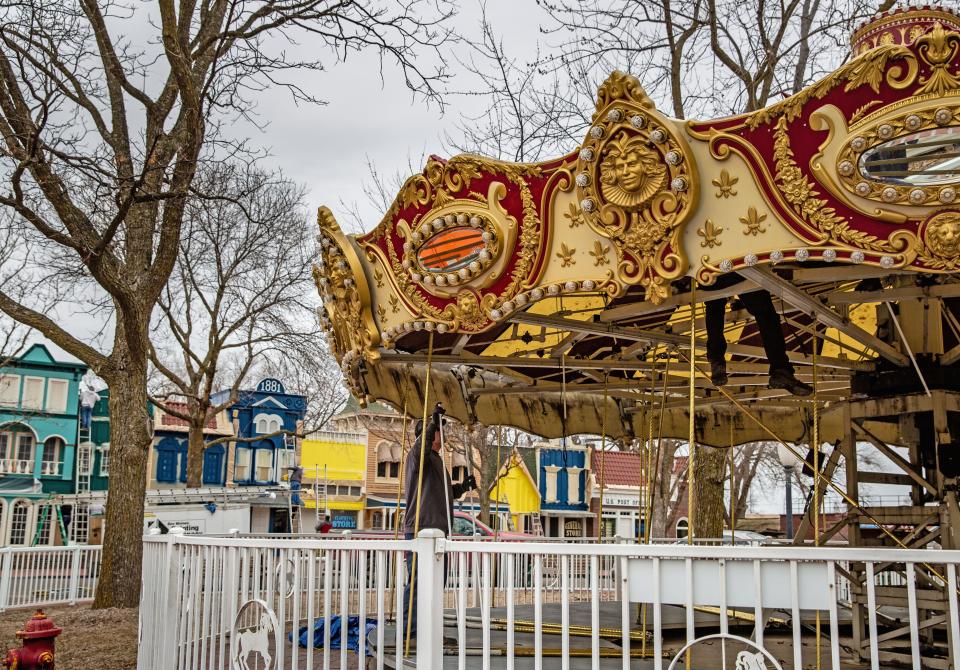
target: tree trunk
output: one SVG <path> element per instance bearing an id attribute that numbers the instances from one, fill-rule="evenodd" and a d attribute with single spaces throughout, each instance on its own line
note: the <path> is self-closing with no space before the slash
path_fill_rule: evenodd
<path id="1" fill-rule="evenodd" d="M 724 484 L 727 467 L 727 454 L 725 450 L 698 445 L 694 446 L 693 498 L 693 530 L 695 538 L 721 538 L 723 533 L 725 511 L 724 492 Z"/>
<path id="2" fill-rule="evenodd" d="M 112 358 L 114 371 L 103 375 L 110 388 L 109 406 L 111 437 L 110 483 L 107 501 L 102 566 L 93 608 L 137 607 L 140 599 L 143 524 L 147 458 L 151 444 L 152 432 L 147 406 L 147 359 L 117 353 Z"/>
<path id="3" fill-rule="evenodd" d="M 203 424 L 199 425 L 190 424 L 188 436 L 187 465 L 187 486 L 191 488 L 198 488 L 202 486 L 202 480 L 204 453 L 206 446 L 203 430 Z"/>
<path id="4" fill-rule="evenodd" d="M 679 443 L 675 440 L 665 439 L 655 449 L 659 452 L 658 461 L 655 465 L 657 472 L 655 473 L 656 483 L 652 493 L 652 501 L 651 538 L 667 538 L 676 520 L 676 506 L 671 503 L 673 483 L 673 471 L 675 458 Z"/>

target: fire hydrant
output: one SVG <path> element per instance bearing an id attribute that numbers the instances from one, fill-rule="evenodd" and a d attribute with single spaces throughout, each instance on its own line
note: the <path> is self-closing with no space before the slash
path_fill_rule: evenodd
<path id="1" fill-rule="evenodd" d="M 63 630 L 57 626 L 39 609 L 36 614 L 28 621 L 24 629 L 16 632 L 16 637 L 22 640 L 22 649 L 9 649 L 1 665 L 10 670 L 54 670 L 54 649 L 55 639 Z"/>

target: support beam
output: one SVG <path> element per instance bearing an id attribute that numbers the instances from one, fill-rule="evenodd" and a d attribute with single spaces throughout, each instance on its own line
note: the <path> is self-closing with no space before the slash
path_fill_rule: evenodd
<path id="1" fill-rule="evenodd" d="M 822 476 L 815 477 L 815 487 L 817 491 L 815 495 L 811 495 L 805 510 L 804 514 L 793 540 L 793 545 L 801 545 L 805 543 L 806 537 L 813 525 L 813 516 L 816 512 L 813 504 L 814 500 L 822 499 L 828 481 L 832 481 L 835 472 L 840 460 L 842 449 L 837 446 L 832 451 L 822 469 Z"/>
<path id="2" fill-rule="evenodd" d="M 852 323 L 799 288 L 788 282 L 767 269 L 755 266 L 744 268 L 739 271 L 741 275 L 753 281 L 775 295 L 808 313 L 821 323 L 834 328 L 873 350 L 888 360 L 899 366 L 904 367 L 909 364 L 909 359 L 890 345 Z"/>
<path id="3" fill-rule="evenodd" d="M 689 338 L 685 336 L 657 331 L 626 328 L 600 322 L 574 320 L 558 316 L 526 313 L 517 313 L 510 318 L 511 322 L 537 326 L 565 331 L 615 338 L 620 340 L 667 344 L 682 349 L 689 349 Z M 874 366 L 870 363 L 822 356 L 817 359 L 817 366 L 856 370 L 872 370 Z M 750 357 L 766 358 L 766 354 L 762 347 L 731 343 L 727 347 L 728 353 Z M 812 364 L 812 358 L 799 352 L 787 351 L 790 362 L 808 365 Z M 696 344 L 698 349 L 706 349 L 706 341 L 698 340 Z"/>
<path id="4" fill-rule="evenodd" d="M 910 286 L 906 287 L 886 289 L 878 291 L 839 291 L 826 294 L 827 302 L 832 305 L 843 305 L 873 303 L 913 299 L 953 297 L 960 297 L 960 282 L 926 287 Z"/>
<path id="5" fill-rule="evenodd" d="M 924 478 L 911 464 L 892 448 L 874 435 L 874 434 L 856 421 L 851 421 L 852 425 L 855 430 L 885 456 L 906 473 L 913 482 L 922 487 L 935 496 L 937 491 L 935 486 Z"/>
<path id="6" fill-rule="evenodd" d="M 654 304 L 648 301 L 638 302 L 616 306 L 608 309 L 601 313 L 600 318 L 601 322 L 613 323 L 665 311 L 671 311 L 679 307 L 689 306 L 691 297 L 689 291 L 669 297 L 659 304 Z M 754 284 L 748 281 L 744 281 L 730 287 L 713 291 L 698 291 L 697 294 L 702 301 L 715 300 L 734 296 L 754 288 Z"/>

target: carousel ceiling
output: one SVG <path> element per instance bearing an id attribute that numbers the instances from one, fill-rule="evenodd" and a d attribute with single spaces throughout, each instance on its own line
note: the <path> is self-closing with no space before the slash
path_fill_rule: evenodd
<path id="1" fill-rule="evenodd" d="M 770 293 L 781 316 L 788 353 L 800 379 L 817 385 L 823 440 L 838 439 L 851 401 L 870 395 L 872 387 L 940 383 L 923 378 L 930 364 L 943 371 L 960 358 L 960 328 L 953 307 L 960 295 L 956 274 L 960 249 L 960 18 L 948 11 L 924 9 L 886 13 L 854 34 L 854 58 L 821 81 L 772 106 L 747 115 L 711 121 L 677 121 L 660 113 L 634 77 L 615 71 L 599 89 L 592 126 L 582 144 L 566 156 L 538 164 L 507 163 L 471 155 L 430 159 L 422 173 L 409 178 L 379 225 L 367 235 L 345 236 L 326 207 L 319 211 L 321 257 L 313 272 L 324 304 L 319 313 L 353 393 L 362 399 L 382 399 L 413 414 L 421 412 L 425 393 L 462 421 L 512 425 L 545 436 L 590 432 L 618 437 L 688 436 L 690 360 L 693 351 L 697 440 L 726 445 L 732 427 L 739 441 L 770 439 L 770 427 L 785 441 L 808 441 L 812 403 L 768 386 L 767 361 L 756 323 L 735 296 L 760 288 Z M 732 298 L 724 317 L 730 380 L 724 390 L 713 387 L 705 357 L 704 300 Z M 871 429 L 889 443 L 898 441 L 897 426 L 877 422 Z"/>

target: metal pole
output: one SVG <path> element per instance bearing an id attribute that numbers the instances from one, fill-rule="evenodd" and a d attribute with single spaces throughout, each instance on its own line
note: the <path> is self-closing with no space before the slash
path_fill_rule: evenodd
<path id="1" fill-rule="evenodd" d="M 786 485 L 785 489 L 786 509 L 786 538 L 792 540 L 794 536 L 794 531 L 792 505 L 792 480 L 791 482 L 792 467 L 785 467 Z"/>

